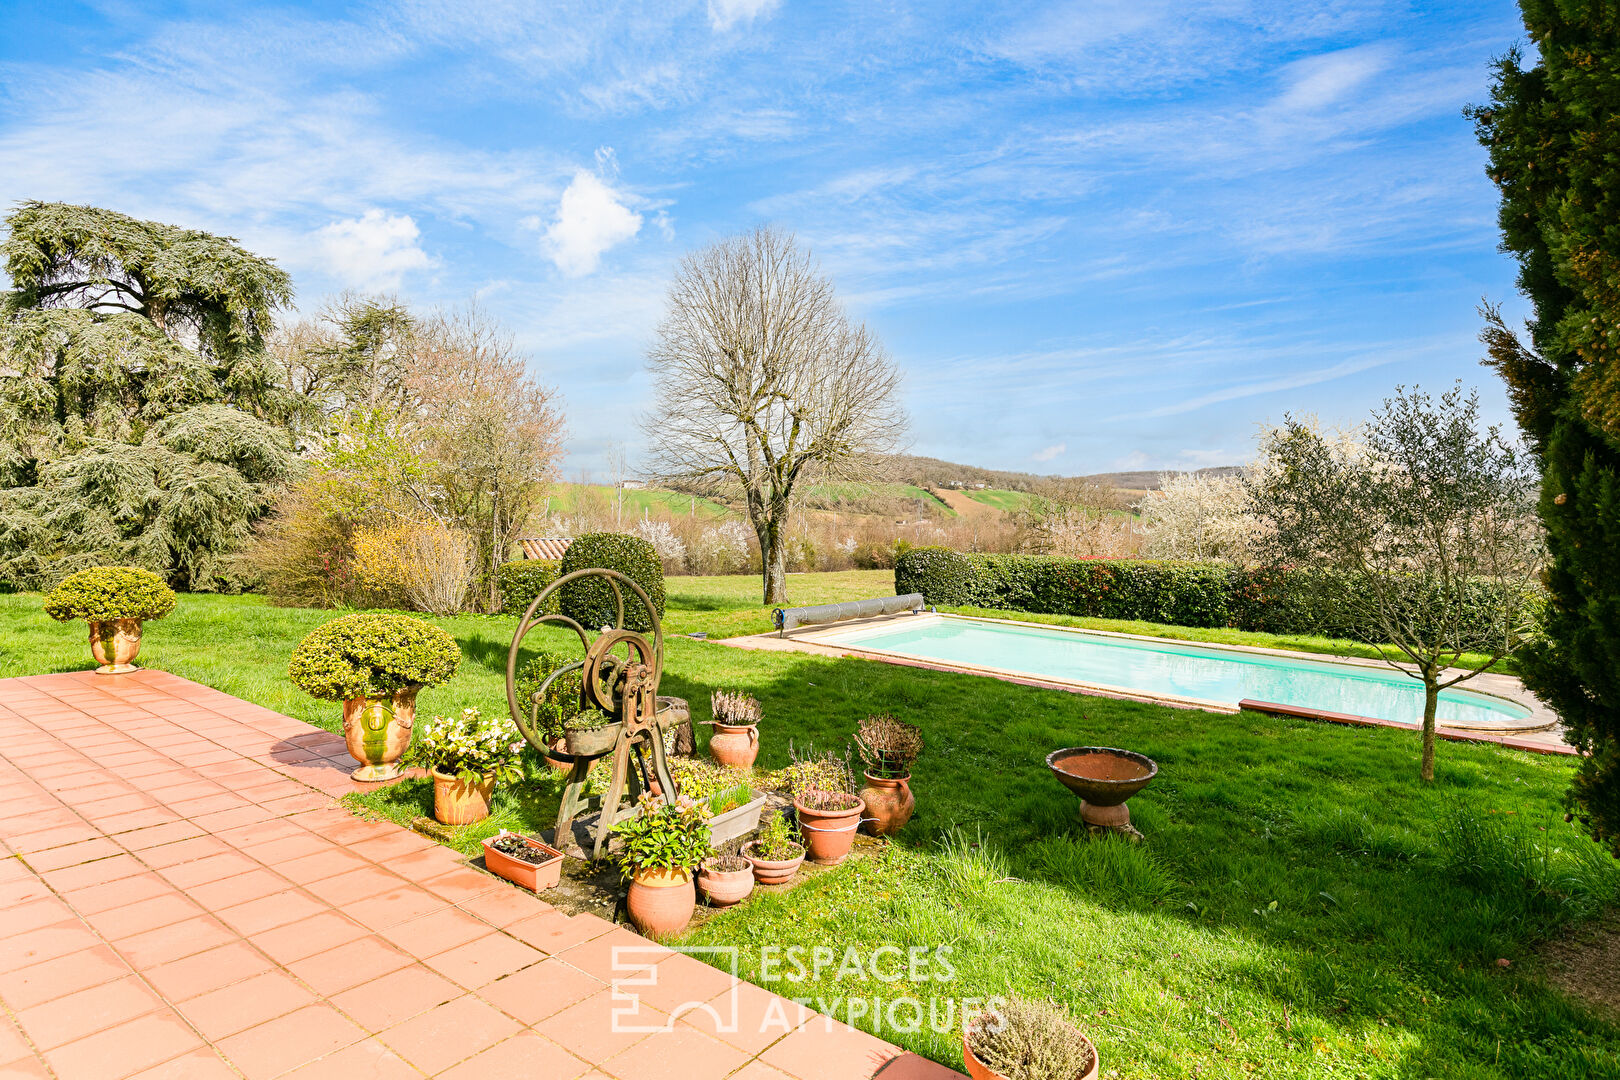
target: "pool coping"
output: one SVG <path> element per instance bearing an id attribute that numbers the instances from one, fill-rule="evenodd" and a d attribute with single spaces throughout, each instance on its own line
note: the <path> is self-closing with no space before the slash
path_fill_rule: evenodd
<path id="1" fill-rule="evenodd" d="M 798 629 L 782 634 L 775 632 L 717 640 L 731 647 L 769 651 L 784 651 L 883 662 L 901 666 L 952 673 L 984 675 L 1020 685 L 1234 715 L 1246 707 L 1331 722 L 1418 731 L 1416 724 L 1253 701 L 1235 704 L 1188 697 L 1148 694 L 1125 687 L 1043 677 L 1007 669 L 913 657 L 882 650 L 860 648 L 857 642 L 834 644 L 817 639 L 822 635 L 916 619 L 981 622 L 1165 644 L 1387 670 L 1394 666 L 1379 660 L 1225 643 L 1202 642 L 1010 619 L 1000 619 L 940 612 L 903 613 Z M 1464 688 L 1521 705 L 1531 713 L 1523 723 L 1497 726 L 1441 724 L 1438 731 L 1447 740 L 1486 742 L 1546 753 L 1575 755 L 1576 751 L 1562 741 L 1560 720 L 1515 677 L 1489 671 L 1470 678 Z"/>

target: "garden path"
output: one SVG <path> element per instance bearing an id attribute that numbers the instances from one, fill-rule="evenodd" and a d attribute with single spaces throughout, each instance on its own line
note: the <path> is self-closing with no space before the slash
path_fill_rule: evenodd
<path id="1" fill-rule="evenodd" d="M 405 827 L 356 819 L 334 802 L 354 786 L 340 737 L 165 672 L 106 676 L 83 672 L 0 680 L 0 1051 L 0 1077 L 82 1080 L 327 1077 L 361 1080 L 408 1077 L 804 1080 L 943 1080 L 958 1074 L 589 915 L 568 916 Z M 612 981 L 642 969 L 650 983 L 617 989 Z"/>

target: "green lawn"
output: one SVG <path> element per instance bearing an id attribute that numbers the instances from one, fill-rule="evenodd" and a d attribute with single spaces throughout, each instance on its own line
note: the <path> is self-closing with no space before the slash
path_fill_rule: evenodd
<path id="1" fill-rule="evenodd" d="M 707 520 L 736 516 L 725 505 L 711 500 L 660 489 L 632 489 L 625 491 L 623 511 L 627 521 L 639 519 L 645 511 L 665 511 L 677 515 L 690 513 Z M 597 508 L 612 508 L 615 489 L 610 485 L 594 485 L 563 483 L 556 485 L 549 506 L 553 512 L 568 513 L 576 511 L 587 499 Z"/>
<path id="2" fill-rule="evenodd" d="M 1095 698 L 871 662 L 739 650 L 671 634 L 665 690 L 689 698 L 701 720 L 712 689 L 743 688 L 764 702 L 761 766 L 786 764 L 789 744 L 839 745 L 862 716 L 884 710 L 922 725 L 929 745 L 915 772 L 918 815 L 888 853 L 709 919 L 692 942 L 743 946 L 744 972 L 760 979 L 760 946 L 951 947 L 955 978 L 922 989 L 944 1001 L 1018 991 L 1059 1000 L 1100 1046 L 1105 1077 L 1178 1077 L 1581 1078 L 1620 1075 L 1620 1030 L 1541 985 L 1534 943 L 1620 896 L 1615 864 L 1563 822 L 1559 799 L 1571 772 L 1568 762 L 1477 745 L 1442 744 L 1434 785 L 1417 781 L 1417 740 L 1407 732 L 1329 726 L 1256 714 L 1220 715 Z M 185 596 L 173 616 L 150 625 L 141 660 L 335 729 L 337 706 L 308 699 L 285 682 L 285 659 L 300 635 L 333 613 L 269 608 L 256 598 Z M 1080 744 L 1125 745 L 1157 759 L 1160 778 L 1130 804 L 1145 844 L 1089 839 L 1075 828 L 1075 799 L 1049 778 L 1042 759 L 1052 748 Z M 0 675 L 88 667 L 82 627 L 52 624 L 31 595 L 0 596 Z M 511 618 L 436 619 L 460 640 L 465 660 L 454 681 L 422 694 L 422 709 L 442 712 L 466 703 L 502 710 L 502 674 Z M 752 578 L 670 580 L 671 631 L 745 632 L 766 618 Z M 891 998 L 908 990 L 829 970 L 813 982 L 769 984 L 788 996 Z M 878 593 L 879 572 L 791 578 L 794 603 Z M 948 1064 L 959 1065 L 959 1042 L 950 1034 L 896 1032 L 865 1017 L 856 1024 Z M 502 801 L 509 820 L 544 821 L 556 803 L 549 780 Z"/>
<path id="3" fill-rule="evenodd" d="M 975 489 L 963 491 L 973 500 L 1006 513 L 1012 513 L 1024 508 L 1032 497 L 1030 493 L 1003 489 Z"/>

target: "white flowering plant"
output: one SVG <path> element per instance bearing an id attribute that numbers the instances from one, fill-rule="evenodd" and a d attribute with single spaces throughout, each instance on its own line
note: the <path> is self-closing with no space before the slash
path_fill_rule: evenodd
<path id="1" fill-rule="evenodd" d="M 492 776 L 500 783 L 511 783 L 523 778 L 521 755 L 526 742 L 507 719 L 485 719 L 476 707 L 466 707 L 454 718 L 435 716 L 428 723 L 418 726 L 411 750 L 411 762 L 440 774 L 453 776 L 465 783 L 477 783 Z"/>

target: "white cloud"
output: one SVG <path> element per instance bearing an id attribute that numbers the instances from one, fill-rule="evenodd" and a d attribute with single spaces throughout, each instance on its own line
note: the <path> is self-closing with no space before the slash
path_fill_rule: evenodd
<path id="1" fill-rule="evenodd" d="M 779 5 L 779 0 L 708 0 L 708 15 L 711 26 L 718 31 L 725 31 L 742 22 L 751 23 L 761 16 L 770 14 Z"/>
<path id="2" fill-rule="evenodd" d="M 559 269 L 571 276 L 581 276 L 595 271 L 603 252 L 635 236 L 642 223 L 642 216 L 623 204 L 623 196 L 590 172 L 579 170 L 561 196 L 556 219 L 546 231 L 545 244 L 549 256 Z"/>
<path id="3" fill-rule="evenodd" d="M 1060 443 L 1045 448 L 1032 455 L 1032 460 L 1039 462 L 1049 462 L 1063 454 L 1066 450 L 1066 444 Z"/>
<path id="4" fill-rule="evenodd" d="M 359 218 L 333 222 L 317 230 L 314 235 L 317 247 L 333 276 L 349 285 L 370 290 L 390 290 L 398 288 L 405 273 L 433 266 L 433 260 L 418 244 L 419 230 L 413 218 L 406 214 L 390 215 L 375 207 Z"/>

